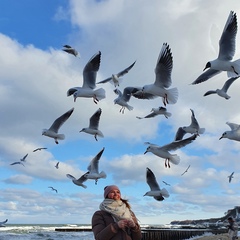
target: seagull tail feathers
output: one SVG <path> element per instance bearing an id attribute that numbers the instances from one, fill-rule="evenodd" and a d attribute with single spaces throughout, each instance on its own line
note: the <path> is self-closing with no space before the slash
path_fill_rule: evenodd
<path id="1" fill-rule="evenodd" d="M 170 88 L 172 89 L 168 89 L 167 92 L 167 99 L 169 104 L 175 104 L 177 102 L 178 98 L 178 89 L 176 88 Z"/>
<path id="2" fill-rule="evenodd" d="M 95 89 L 94 93 L 96 96 L 96 97 L 99 101 L 105 98 L 106 97 L 105 92 L 106 91 L 102 88 L 100 88 L 96 90 Z"/>
<path id="3" fill-rule="evenodd" d="M 169 193 L 164 187 L 162 190 L 161 188 L 161 193 L 163 197 L 167 197 L 168 199 L 169 195 Z"/>
<path id="4" fill-rule="evenodd" d="M 177 154 L 173 154 L 170 159 L 171 163 L 172 163 L 176 165 L 178 165 L 180 162 L 180 158 Z"/>
<path id="5" fill-rule="evenodd" d="M 229 78 L 239 76 L 240 74 L 240 59 L 237 60 L 233 62 L 234 71 L 229 71 L 228 70 L 227 75 Z"/>
<path id="6" fill-rule="evenodd" d="M 63 134 L 58 134 L 57 138 L 60 140 L 64 140 L 65 139 L 65 135 Z"/>
<path id="7" fill-rule="evenodd" d="M 106 178 L 107 176 L 105 172 L 103 171 L 101 171 L 100 174 L 99 174 L 101 178 Z"/>
<path id="8" fill-rule="evenodd" d="M 126 106 L 126 107 L 129 111 L 133 110 L 133 107 L 129 105 Z"/>
<path id="9" fill-rule="evenodd" d="M 205 132 L 205 128 L 200 128 L 198 132 L 199 134 L 203 134 Z"/>
<path id="10" fill-rule="evenodd" d="M 163 115 L 165 115 L 166 118 L 167 116 L 167 118 L 172 116 L 173 115 L 169 112 L 167 112 Z"/>

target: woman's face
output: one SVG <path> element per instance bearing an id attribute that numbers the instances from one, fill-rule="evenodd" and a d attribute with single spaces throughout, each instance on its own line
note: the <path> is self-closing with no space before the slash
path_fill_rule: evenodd
<path id="1" fill-rule="evenodd" d="M 110 199 L 116 200 L 120 200 L 121 196 L 121 194 L 119 190 L 118 189 L 114 189 L 109 192 L 107 197 Z"/>

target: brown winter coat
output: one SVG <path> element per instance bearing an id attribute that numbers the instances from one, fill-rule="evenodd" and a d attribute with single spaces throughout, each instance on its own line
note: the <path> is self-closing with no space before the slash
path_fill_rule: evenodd
<path id="1" fill-rule="evenodd" d="M 142 238 L 141 231 L 140 227 L 135 216 L 133 212 L 131 212 L 132 214 L 133 220 L 136 224 L 136 228 L 130 230 L 130 229 L 123 230 L 119 228 L 117 224 L 114 220 L 110 213 L 103 211 L 100 210 L 95 212 L 92 218 L 92 230 L 94 234 L 95 239 L 98 240 L 139 240 Z"/>

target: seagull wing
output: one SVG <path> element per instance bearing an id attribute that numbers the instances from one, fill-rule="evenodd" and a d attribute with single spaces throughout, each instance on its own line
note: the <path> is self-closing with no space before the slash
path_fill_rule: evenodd
<path id="1" fill-rule="evenodd" d="M 123 92 L 123 100 L 126 102 L 128 102 L 130 99 L 132 95 L 132 93 L 136 91 L 136 88 L 132 87 L 126 87 Z"/>
<path id="2" fill-rule="evenodd" d="M 72 180 L 76 180 L 76 178 L 70 174 L 66 174 L 67 177 Z"/>
<path id="3" fill-rule="evenodd" d="M 158 184 L 155 176 L 153 172 L 148 168 L 146 170 L 146 181 L 149 186 L 151 190 L 152 191 L 156 190 L 160 190 L 159 184 Z"/>
<path id="4" fill-rule="evenodd" d="M 181 127 L 179 127 L 176 133 L 174 141 L 178 141 L 183 139 L 183 138 L 186 133 L 186 131 Z"/>
<path id="5" fill-rule="evenodd" d="M 234 123 L 226 122 L 226 123 L 231 129 L 232 130 L 234 131 L 240 128 L 240 125 Z"/>
<path id="6" fill-rule="evenodd" d="M 122 92 L 118 89 L 117 88 L 113 90 L 115 94 L 119 95 L 119 97 L 122 97 L 123 93 L 122 95 Z"/>
<path id="7" fill-rule="evenodd" d="M 216 94 L 216 91 L 214 90 L 210 90 L 206 92 L 203 96 L 207 96 L 211 94 Z"/>
<path id="8" fill-rule="evenodd" d="M 94 129 L 98 129 L 100 117 L 102 112 L 101 108 L 99 108 L 92 116 L 90 119 L 89 124 L 89 128 Z"/>
<path id="9" fill-rule="evenodd" d="M 135 60 L 135 62 L 125 69 L 117 74 L 117 77 L 120 77 L 124 75 L 129 72 L 132 67 L 133 67 L 136 62 Z"/>
<path id="10" fill-rule="evenodd" d="M 85 174 L 90 173 L 88 172 L 84 173 L 79 179 L 76 180 L 83 183 L 84 182 L 87 180 L 89 179 L 87 179 Z"/>
<path id="11" fill-rule="evenodd" d="M 92 57 L 86 65 L 83 70 L 83 88 L 89 88 L 93 89 L 96 88 L 96 81 L 97 71 L 99 70 L 101 58 L 101 53 L 100 51 Z"/>
<path id="12" fill-rule="evenodd" d="M 169 151 L 178 149 L 183 147 L 189 144 L 194 140 L 196 139 L 197 135 L 192 135 L 191 137 L 181 140 L 172 142 L 172 143 L 162 146 L 161 149 L 164 150 Z"/>
<path id="13" fill-rule="evenodd" d="M 191 120 L 191 122 L 190 126 L 197 129 L 198 130 L 199 129 L 199 125 L 194 113 L 195 112 L 191 109 L 190 109 L 192 113 Z"/>
<path id="14" fill-rule="evenodd" d="M 193 82 L 192 81 L 192 85 L 197 84 L 204 82 L 209 79 L 218 74 L 222 71 L 219 70 L 209 69 L 207 70 L 203 73 Z"/>
<path id="15" fill-rule="evenodd" d="M 219 43 L 219 53 L 218 58 L 221 60 L 228 60 L 228 61 L 232 60 L 233 57 L 235 53 L 235 43 L 237 31 L 237 17 L 235 12 L 231 11 L 228 18 L 226 23 L 221 37 Z"/>
<path id="16" fill-rule="evenodd" d="M 26 157 L 27 159 L 28 154 L 26 154 L 21 160 L 21 161 L 25 161 Z"/>
<path id="17" fill-rule="evenodd" d="M 98 84 L 105 83 L 110 81 L 111 79 L 112 81 L 112 77 L 110 77 L 108 78 L 103 80 L 99 82 L 96 83 Z"/>
<path id="18" fill-rule="evenodd" d="M 161 50 L 160 54 L 158 58 L 156 66 L 155 71 L 156 76 L 154 84 L 159 87 L 162 87 L 167 88 L 171 86 L 172 82 L 171 78 L 171 74 L 173 66 L 173 62 L 171 50 L 169 47 L 170 46 L 166 43 L 164 43 Z"/>
<path id="19" fill-rule="evenodd" d="M 99 161 L 102 155 L 102 152 L 103 154 L 105 148 L 103 148 L 91 161 L 87 169 L 92 173 L 94 172 L 95 173 L 99 173 Z"/>
<path id="20" fill-rule="evenodd" d="M 225 83 L 222 88 L 223 91 L 227 92 L 228 89 L 234 81 L 238 78 L 240 77 L 238 76 L 239 77 L 234 77 L 227 80 Z"/>
<path id="21" fill-rule="evenodd" d="M 74 110 L 74 108 L 71 109 L 55 120 L 49 129 L 50 130 L 54 131 L 54 132 L 58 133 L 59 128 L 61 127 L 66 120 L 70 117 Z"/>

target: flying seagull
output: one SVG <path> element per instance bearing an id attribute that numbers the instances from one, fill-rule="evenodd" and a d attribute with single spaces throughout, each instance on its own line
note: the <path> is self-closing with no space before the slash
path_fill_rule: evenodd
<path id="1" fill-rule="evenodd" d="M 229 180 L 229 184 L 231 182 L 234 174 L 234 172 L 233 172 L 228 176 Z"/>
<path id="2" fill-rule="evenodd" d="M 87 186 L 82 183 L 85 182 L 87 179 L 85 175 L 85 174 L 89 173 L 88 172 L 84 174 L 78 179 L 77 179 L 73 176 L 70 174 L 66 174 L 67 177 L 72 180 L 72 181 L 75 185 L 80 186 L 84 188 L 87 188 Z"/>
<path id="3" fill-rule="evenodd" d="M 83 132 L 94 135 L 95 140 L 98 141 L 97 136 L 102 137 L 104 137 L 103 133 L 98 129 L 99 125 L 99 122 L 102 111 L 100 107 L 91 117 L 89 121 L 89 127 L 84 128 L 79 132 Z"/>
<path id="4" fill-rule="evenodd" d="M 7 219 L 4 221 L 0 222 L 0 227 L 5 227 L 5 223 L 9 222 L 8 221 L 8 219 Z"/>
<path id="5" fill-rule="evenodd" d="M 77 50 L 69 45 L 64 45 L 63 47 L 65 48 L 61 49 L 66 52 L 75 56 L 76 58 L 78 54 L 79 54 Z"/>
<path id="6" fill-rule="evenodd" d="M 39 147 L 41 148 L 37 148 L 33 150 L 33 152 L 40 151 L 44 149 L 48 149 L 45 147 Z"/>
<path id="7" fill-rule="evenodd" d="M 47 188 L 50 188 L 57 193 L 58 193 L 57 189 L 54 188 L 50 186 Z"/>
<path id="8" fill-rule="evenodd" d="M 203 134 L 205 132 L 205 128 L 200 128 L 199 124 L 196 118 L 193 110 L 191 108 L 190 110 L 192 113 L 191 120 L 191 124 L 189 126 L 179 127 L 175 136 L 175 141 L 182 140 L 184 136 L 186 133 L 195 134 L 200 135 L 198 134 Z"/>
<path id="9" fill-rule="evenodd" d="M 55 166 L 56 169 L 60 168 L 59 167 L 59 162 L 57 162 L 57 164 Z"/>
<path id="10" fill-rule="evenodd" d="M 77 98 L 77 97 L 92 98 L 93 98 L 93 102 L 97 104 L 100 100 L 105 98 L 105 89 L 101 88 L 94 90 L 96 87 L 96 80 L 98 69 L 99 71 L 101 57 L 101 53 L 100 51 L 94 55 L 88 62 L 85 66 L 83 70 L 83 82 L 82 87 L 76 87 L 70 88 L 67 92 L 67 96 L 69 96 L 73 95 L 74 101 L 75 102 Z"/>
<path id="11" fill-rule="evenodd" d="M 169 112 L 166 111 L 168 110 L 164 107 L 161 107 L 157 108 L 152 108 L 151 113 L 144 117 L 137 117 L 138 119 L 149 118 L 156 117 L 154 116 L 160 115 L 164 115 L 166 118 L 171 117 L 172 114 Z"/>
<path id="12" fill-rule="evenodd" d="M 168 191 L 164 188 L 161 189 L 159 185 L 153 172 L 148 168 L 146 168 L 146 181 L 150 188 L 150 191 L 147 192 L 143 195 L 146 196 L 150 196 L 157 200 L 158 201 L 163 201 L 164 199 L 169 197 L 169 195 Z"/>
<path id="13" fill-rule="evenodd" d="M 130 70 L 134 65 L 136 61 L 135 62 L 125 69 L 116 74 L 112 74 L 112 76 L 108 78 L 97 83 L 98 84 L 105 83 L 109 82 L 114 84 L 114 88 L 115 87 L 119 86 L 120 77 L 121 77 L 130 71 Z"/>
<path id="14" fill-rule="evenodd" d="M 101 157 L 103 152 L 104 152 L 104 147 L 91 161 L 87 169 L 88 171 L 85 175 L 86 178 L 89 179 L 95 179 L 95 184 L 97 184 L 98 180 L 98 179 L 102 178 L 106 178 L 107 176 L 105 172 L 103 171 L 99 172 L 99 161 Z"/>
<path id="15" fill-rule="evenodd" d="M 235 80 L 239 78 L 240 77 L 234 77 L 232 78 L 231 78 L 226 81 L 221 89 L 211 90 L 207 91 L 204 95 L 205 96 L 207 96 L 211 94 L 217 94 L 219 96 L 224 98 L 228 100 L 230 97 L 227 93 L 228 90 L 231 85 Z"/>
<path id="16" fill-rule="evenodd" d="M 225 131 L 219 139 L 219 140 L 223 138 L 226 138 L 231 140 L 240 141 L 240 125 L 234 123 L 226 122 L 226 123 L 231 129 L 231 131 Z"/>
<path id="17" fill-rule="evenodd" d="M 114 92 L 119 96 L 114 100 L 114 104 L 117 104 L 121 106 L 120 112 L 124 113 L 125 108 L 126 108 L 130 111 L 133 110 L 133 107 L 128 104 L 129 101 L 131 97 L 133 92 L 136 91 L 136 88 L 132 87 L 128 87 L 124 88 L 123 94 L 119 89 L 115 89 Z"/>
<path id="18" fill-rule="evenodd" d="M 192 84 L 198 84 L 204 82 L 223 71 L 227 71 L 228 78 L 229 77 L 235 77 L 240 74 L 240 59 L 239 59 L 235 61 L 230 61 L 232 60 L 235 53 L 235 45 L 237 30 L 237 15 L 232 10 L 229 15 L 221 36 L 220 40 L 219 41 L 219 52 L 218 56 L 215 60 L 207 62 L 207 63 L 203 71 L 205 71 L 205 72 L 198 77 Z M 204 70 L 208 69 L 207 71 Z"/>
<path id="19" fill-rule="evenodd" d="M 190 164 L 187 168 L 181 175 L 182 176 L 187 172 L 190 167 Z"/>
<path id="20" fill-rule="evenodd" d="M 65 121 L 70 117 L 74 110 L 74 108 L 71 109 L 55 120 L 49 129 L 43 129 L 42 135 L 44 135 L 54 139 L 56 144 L 58 144 L 58 139 L 61 140 L 65 139 L 65 135 L 63 134 L 58 134 L 58 131 Z"/>
<path id="21" fill-rule="evenodd" d="M 171 154 L 169 151 L 175 150 L 183 147 L 189 144 L 196 139 L 197 135 L 196 134 L 192 136 L 183 140 L 175 141 L 173 141 L 173 142 L 163 146 L 162 147 L 155 144 L 152 144 L 148 142 L 145 143 L 149 145 L 144 153 L 145 155 L 147 152 L 151 152 L 155 155 L 161 158 L 164 158 L 165 160 L 165 167 L 169 167 L 170 169 L 170 162 L 176 165 L 178 165 L 180 161 L 180 157 L 176 154 Z"/>
<path id="22" fill-rule="evenodd" d="M 155 69 L 155 80 L 153 84 L 146 85 L 142 87 L 142 89 L 137 92 L 133 94 L 134 97 L 142 99 L 152 99 L 158 97 L 162 97 L 163 103 L 165 107 L 166 105 L 167 104 L 173 104 L 177 102 L 178 96 L 178 90 L 177 88 L 167 89 L 171 86 L 172 82 L 171 76 L 173 65 L 173 60 L 171 50 L 168 44 L 164 43 L 162 47 L 161 51 L 159 55 Z"/>

